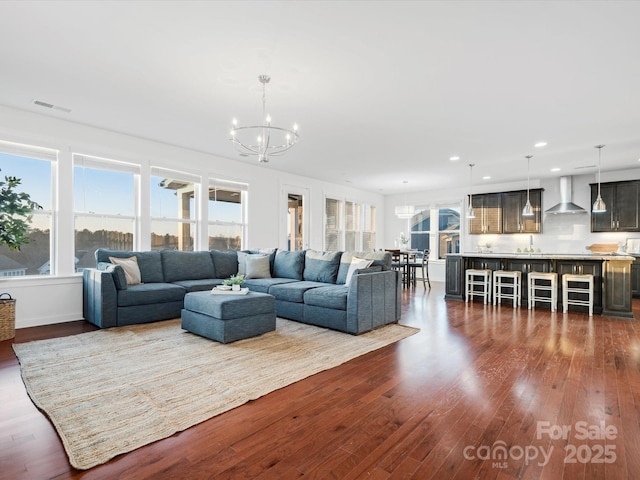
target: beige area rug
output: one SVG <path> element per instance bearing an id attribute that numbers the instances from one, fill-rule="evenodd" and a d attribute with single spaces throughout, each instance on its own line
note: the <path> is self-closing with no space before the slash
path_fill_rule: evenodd
<path id="1" fill-rule="evenodd" d="M 418 329 L 397 325 L 391 325 L 359 336 L 355 336 L 278 318 L 275 332 L 225 345 L 188 333 L 180 328 L 180 319 L 150 324 L 108 329 L 66 337 L 13 345 L 20 363 L 23 380 L 33 403 L 48 415 L 62 440 L 71 464 L 78 469 L 87 469 L 105 462 L 116 456 L 169 436 L 270 392 L 416 333 Z"/>

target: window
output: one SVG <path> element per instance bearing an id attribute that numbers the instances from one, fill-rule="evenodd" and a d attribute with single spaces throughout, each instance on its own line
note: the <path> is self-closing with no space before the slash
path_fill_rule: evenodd
<path id="1" fill-rule="evenodd" d="M 328 251 L 345 250 L 356 250 L 371 251 L 375 250 L 376 230 L 375 216 L 376 212 L 375 206 L 325 197 L 325 236 L 324 249 Z"/>
<path id="2" fill-rule="evenodd" d="M 342 242 L 342 219 L 341 219 L 343 203 L 341 200 L 334 199 L 326 197 L 325 200 L 325 234 L 324 249 L 327 251 L 336 251 L 341 250 Z"/>
<path id="3" fill-rule="evenodd" d="M 363 207 L 363 220 L 362 243 L 362 251 L 374 251 L 376 242 L 376 210 L 375 206 L 365 204 Z"/>
<path id="4" fill-rule="evenodd" d="M 361 219 L 361 205 L 346 200 L 345 205 L 345 250 L 357 250 L 360 241 Z"/>
<path id="5" fill-rule="evenodd" d="M 438 258 L 442 259 L 449 253 L 459 253 L 460 245 L 460 209 L 457 207 L 441 207 L 434 209 L 424 209 L 415 214 L 411 220 L 411 248 L 422 250 L 428 249 L 431 250 L 436 249 L 438 253 Z M 431 245 L 431 238 L 436 239 L 438 245 Z M 430 221 L 432 217 L 438 219 L 437 225 Z"/>
<path id="6" fill-rule="evenodd" d="M 425 250 L 430 249 L 430 234 L 431 216 L 430 218 L 431 211 L 428 209 L 419 211 L 412 217 L 410 225 L 411 230 L 410 241 L 411 248 L 419 250 Z"/>
<path id="7" fill-rule="evenodd" d="M 133 250 L 134 246 L 135 215 L 137 194 L 135 178 L 139 173 L 138 167 L 122 162 L 77 154 L 73 154 L 74 176 L 73 182 L 75 229 L 75 257 L 76 271 L 80 271 L 84 268 L 95 267 L 95 251 L 99 248 L 105 248 L 123 250 Z"/>
<path id="8" fill-rule="evenodd" d="M 51 274 L 55 266 L 51 255 L 53 234 L 53 210 L 52 169 L 57 159 L 57 151 L 7 142 L 0 142 L 0 175 L 4 182 L 4 177 L 16 177 L 21 180 L 15 191 L 30 194 L 31 200 L 39 204 L 43 208 L 33 212 L 27 236 L 30 241 L 23 245 L 19 251 L 12 250 L 5 246 L 0 246 L 0 277 L 10 277 L 30 275 L 47 275 Z"/>
<path id="9" fill-rule="evenodd" d="M 440 208 L 438 211 L 439 224 L 438 222 L 438 241 L 439 245 L 438 250 L 439 253 L 438 258 L 442 259 L 446 257 L 446 254 L 460 252 L 460 209 L 456 207 L 457 208 Z"/>
<path id="10" fill-rule="evenodd" d="M 198 185 L 198 177 L 185 173 L 155 167 L 151 169 L 150 185 L 151 227 L 151 250 L 173 249 L 189 251 L 194 250 L 194 236 L 196 224 L 196 189 Z"/>
<path id="11" fill-rule="evenodd" d="M 215 179 L 209 179 L 208 228 L 208 248 L 220 250 L 241 250 L 245 233 L 245 208 L 247 193 L 247 185 L 243 184 Z"/>

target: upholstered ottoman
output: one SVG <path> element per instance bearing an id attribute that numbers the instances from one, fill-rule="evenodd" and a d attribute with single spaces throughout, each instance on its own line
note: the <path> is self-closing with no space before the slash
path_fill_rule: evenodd
<path id="1" fill-rule="evenodd" d="M 181 325 L 183 329 L 207 338 L 223 343 L 227 343 L 259 335 L 270 331 L 274 331 L 276 327 L 275 298 L 271 295 L 255 292 L 249 292 L 244 295 L 214 295 L 207 291 L 188 293 L 185 297 Z"/>

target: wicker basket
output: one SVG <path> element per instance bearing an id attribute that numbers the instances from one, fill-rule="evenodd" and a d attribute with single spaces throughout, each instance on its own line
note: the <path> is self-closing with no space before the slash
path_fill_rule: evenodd
<path id="1" fill-rule="evenodd" d="M 15 308 L 16 300 L 12 298 L 9 293 L 0 293 L 0 341 L 11 339 L 15 337 Z"/>

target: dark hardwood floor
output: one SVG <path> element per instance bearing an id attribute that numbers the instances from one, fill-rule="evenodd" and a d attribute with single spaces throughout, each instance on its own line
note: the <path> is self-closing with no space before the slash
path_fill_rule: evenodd
<path id="1" fill-rule="evenodd" d="M 0 342 L 0 477 L 8 479 L 143 479 L 286 479 L 290 478 L 383 479 L 415 478 L 420 479 L 640 479 L 640 414 L 636 405 L 640 400 L 640 303 L 634 302 L 636 321 L 517 308 L 506 305 L 497 307 L 443 300 L 443 284 L 433 283 L 433 289 L 425 293 L 421 285 L 403 292 L 403 324 L 420 327 L 418 334 L 270 394 L 171 437 L 139 449 L 83 473 L 70 467 L 59 439 L 48 419 L 31 404 L 21 380 L 11 341 Z M 17 330 L 16 342 L 80 333 L 94 328 L 82 321 L 67 324 Z"/>

